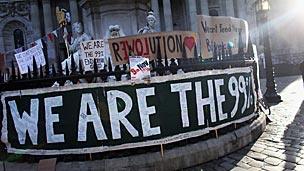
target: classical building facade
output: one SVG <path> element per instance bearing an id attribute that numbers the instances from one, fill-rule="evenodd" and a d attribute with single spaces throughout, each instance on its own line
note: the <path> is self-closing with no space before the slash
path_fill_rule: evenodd
<path id="1" fill-rule="evenodd" d="M 137 34 L 138 29 L 142 27 L 146 24 L 146 15 L 148 10 L 152 9 L 158 21 L 156 28 L 159 31 L 184 30 L 197 31 L 196 15 L 200 14 L 217 16 L 218 15 L 238 17 L 247 20 L 249 24 L 250 35 L 254 43 L 260 47 L 261 41 L 261 35 L 257 26 L 261 25 L 256 14 L 255 6 L 256 0 L 68 0 L 0 0 L 0 52 L 10 52 L 14 49 L 24 46 L 40 38 L 46 34 L 59 27 L 56 18 L 56 7 L 64 8 L 71 12 L 71 22 L 82 21 L 84 24 L 84 30 L 94 38 L 101 38 L 105 37 L 109 25 L 120 25 L 126 35 Z M 273 44 L 273 53 L 275 63 L 290 62 L 296 62 L 301 59 L 302 47 L 298 45 L 304 40 L 296 39 L 297 41 L 291 45 L 282 40 L 280 35 L 289 32 L 280 30 L 282 26 L 271 30 L 271 37 Z M 54 58 L 58 55 L 62 55 L 62 39 L 60 33 L 54 42 L 48 41 L 47 48 L 49 58 Z M 274 18 L 284 10 L 283 0 L 271 0 L 271 5 L 273 5 L 270 16 Z M 297 60 L 286 60 L 282 55 L 286 54 L 288 48 L 288 52 L 298 54 Z M 14 55 L 11 52 L 7 57 Z M 257 49 L 262 51 L 262 48 Z"/>

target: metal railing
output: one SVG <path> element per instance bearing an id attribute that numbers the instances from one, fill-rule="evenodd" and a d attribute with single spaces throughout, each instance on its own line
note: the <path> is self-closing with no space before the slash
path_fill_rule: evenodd
<path id="1" fill-rule="evenodd" d="M 125 64 L 121 66 L 118 65 L 113 68 L 111 62 L 102 69 L 98 70 L 97 62 L 94 60 L 94 70 L 89 72 L 84 72 L 80 59 L 79 61 L 78 68 L 73 57 L 72 56 L 69 68 L 67 61 L 65 64 L 65 70 L 63 70 L 61 65 L 62 59 L 58 56 L 55 63 L 50 65 L 48 57 L 45 58 L 46 64 L 44 67 L 40 66 L 39 70 L 34 57 L 33 60 L 33 71 L 28 67 L 28 74 L 20 74 L 18 67 L 16 67 L 14 62 L 11 63 L 11 69 L 6 68 L 6 72 L 2 73 L 0 71 L 0 92 L 6 91 L 50 87 L 56 82 L 61 86 L 69 79 L 74 84 L 78 84 L 80 79 L 84 79 L 89 83 L 94 82 L 95 78 L 99 78 L 99 82 L 107 82 L 110 76 L 115 77 L 116 81 L 122 81 L 122 75 L 126 75 L 129 80 L 130 74 L 128 66 Z M 244 52 L 244 47 L 242 41 L 239 41 L 238 49 L 239 49 L 237 54 L 232 54 L 231 48 L 224 48 L 223 44 L 221 48 L 214 47 L 212 58 L 203 60 L 199 55 L 198 57 L 196 46 L 195 49 L 194 58 L 162 59 L 160 49 L 157 52 L 157 59 L 150 61 L 151 72 L 158 76 L 173 74 L 178 74 L 178 70 L 182 70 L 184 72 L 188 72 L 204 70 L 219 69 L 231 68 L 236 67 L 253 66 L 254 61 L 253 58 L 253 53 L 252 44 L 249 38 L 249 42 L 247 52 Z M 184 56 L 186 56 L 184 49 L 183 51 Z"/>
<path id="2" fill-rule="evenodd" d="M 80 79 L 86 79 L 87 82 L 94 82 L 94 78 L 100 78 L 100 82 L 107 82 L 109 77 L 115 77 L 116 81 L 122 81 L 122 75 L 130 75 L 130 73 L 127 65 L 112 67 L 111 63 L 105 66 L 102 70 L 98 70 L 97 62 L 94 60 L 94 70 L 91 72 L 84 72 L 81 63 L 78 69 L 75 61 L 72 57 L 71 61 L 70 70 L 66 62 L 65 70 L 62 69 L 61 58 L 57 56 L 57 63 L 50 65 L 48 60 L 46 57 L 46 66 L 38 68 L 34 58 L 33 61 L 33 72 L 28 67 L 29 73 L 21 75 L 18 69 L 12 61 L 11 71 L 7 69 L 6 73 L 0 73 L 0 92 L 14 90 L 32 89 L 35 88 L 50 87 L 57 81 L 62 86 L 68 80 L 72 81 L 74 84 L 78 83 Z M 150 61 L 151 67 L 151 72 L 159 76 L 174 74 L 178 74 L 178 70 L 182 70 L 184 72 L 189 72 L 205 70 L 252 66 L 254 70 L 254 79 L 257 89 L 257 79 L 256 64 L 253 59 L 253 51 L 251 42 L 250 41 L 246 52 L 244 52 L 244 47 L 239 45 L 239 50 L 237 54 L 232 54 L 231 49 L 225 49 L 222 47 L 219 51 L 215 46 L 213 53 L 213 57 L 209 59 L 204 60 L 196 54 L 190 59 L 181 58 L 177 59 L 162 59 L 159 54 L 157 60 Z M 91 154 L 67 155 L 57 155 L 58 161 L 81 161 L 111 158 L 119 156 L 125 156 L 137 154 L 141 154 L 147 152 L 159 151 L 159 146 L 152 146 L 150 147 L 144 147 L 133 149 L 122 150 Z M 8 160 L 22 162 L 36 162 L 47 157 L 45 156 L 40 156 L 22 155 L 8 154 L 4 145 L 5 144 L 0 143 L 0 150 L 2 155 L 0 155 L 0 160 Z M 203 136 L 185 140 L 166 145 L 168 149 L 216 137 L 215 132 L 211 132 Z M 254 118 L 253 119 L 239 124 L 233 124 L 218 130 L 218 134 L 221 135 L 241 127 L 252 122 Z M 10 159 L 11 155 L 15 158 Z M 5 76 L 8 80 L 4 80 Z"/>

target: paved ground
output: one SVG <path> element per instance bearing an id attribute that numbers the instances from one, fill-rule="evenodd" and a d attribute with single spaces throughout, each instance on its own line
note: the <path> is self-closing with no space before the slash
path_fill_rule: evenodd
<path id="1" fill-rule="evenodd" d="M 304 91 L 302 78 L 299 76 L 294 76 L 290 77 L 282 77 L 276 78 L 278 91 L 284 101 L 277 105 L 271 107 L 272 114 L 271 115 L 272 122 L 268 124 L 266 130 L 257 141 L 240 150 L 222 158 L 191 168 L 184 170 L 198 170 L 207 171 L 220 170 L 218 171 L 229 170 L 239 171 L 246 170 L 267 170 L 271 171 L 284 170 L 295 170 L 304 171 L 304 95 Z M 261 80 L 261 88 L 265 87 L 265 80 Z"/>

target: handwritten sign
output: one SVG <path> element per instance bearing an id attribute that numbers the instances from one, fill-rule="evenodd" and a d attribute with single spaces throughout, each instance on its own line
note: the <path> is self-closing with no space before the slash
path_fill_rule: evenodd
<path id="1" fill-rule="evenodd" d="M 111 53 L 113 63 L 117 65 L 128 63 L 130 49 L 134 52 L 134 54 L 138 56 L 142 56 L 150 59 L 151 60 L 155 59 L 158 55 L 163 58 L 167 57 L 168 59 L 173 58 L 193 58 L 195 53 L 197 41 L 197 37 L 195 32 L 185 31 L 175 31 L 171 32 L 164 32 L 144 34 L 143 35 L 129 36 L 118 38 L 109 39 L 109 45 Z"/>
<path id="2" fill-rule="evenodd" d="M 236 18 L 230 17 L 216 17 L 201 15 L 197 15 L 198 26 L 198 30 L 200 41 L 201 50 L 201 54 L 203 58 L 211 58 L 216 47 L 218 51 L 222 51 L 223 47 L 225 52 L 229 48 L 227 47 L 231 48 L 233 54 L 236 54 L 238 51 L 239 37 L 239 33 L 241 33 L 242 42 L 244 43 L 244 47 L 246 50 L 248 43 L 248 23 L 244 20 Z"/>
<path id="3" fill-rule="evenodd" d="M 33 68 L 33 56 L 35 59 L 36 63 L 39 69 L 40 65 L 43 66 L 46 64 L 45 61 L 44 55 L 42 50 L 40 46 L 38 45 L 35 46 L 23 52 L 15 54 L 15 57 L 21 74 L 24 74 L 28 72 L 28 66 L 32 72 Z"/>
<path id="4" fill-rule="evenodd" d="M 94 70 L 94 61 L 95 59 L 99 70 L 104 68 L 104 41 L 101 39 L 98 40 L 92 40 L 81 42 L 80 45 L 82 53 L 82 56 L 84 68 L 85 71 L 90 71 Z"/>
<path id="5" fill-rule="evenodd" d="M 118 150 L 157 145 L 175 142 L 204 135 L 210 131 L 221 128 L 234 123 L 242 123 L 256 116 L 257 99 L 254 85 L 253 68 L 236 68 L 216 70 L 200 71 L 194 74 L 188 73 L 177 76 L 164 76 L 160 79 L 152 79 L 149 85 L 139 84 L 132 86 L 126 83 L 104 84 L 85 84 L 55 88 L 45 88 L 7 92 L 1 92 L 1 102 L 3 107 L 1 111 L 2 118 L 1 141 L 6 145 L 8 153 L 39 155 L 74 154 L 94 153 L 107 151 Z"/>
<path id="6" fill-rule="evenodd" d="M 149 79 L 151 77 L 150 73 L 149 60 L 150 59 L 139 56 L 134 56 L 136 57 L 131 57 L 129 58 L 130 64 L 131 81 L 134 82 L 140 80 Z"/>

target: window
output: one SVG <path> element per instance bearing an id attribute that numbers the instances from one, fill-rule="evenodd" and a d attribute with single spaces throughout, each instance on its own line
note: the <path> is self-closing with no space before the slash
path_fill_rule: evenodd
<path id="1" fill-rule="evenodd" d="M 18 29 L 16 29 L 13 34 L 14 34 L 14 39 L 15 49 L 19 48 L 24 46 L 24 39 L 22 30 Z"/>
<path id="2" fill-rule="evenodd" d="M 209 15 L 212 16 L 219 16 L 218 11 L 215 9 L 209 9 Z"/>

